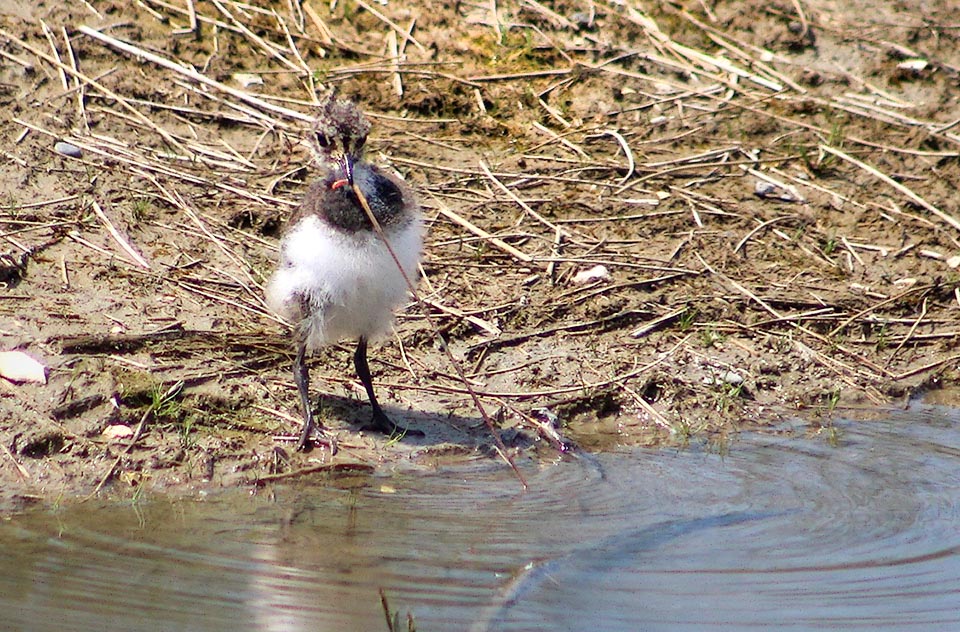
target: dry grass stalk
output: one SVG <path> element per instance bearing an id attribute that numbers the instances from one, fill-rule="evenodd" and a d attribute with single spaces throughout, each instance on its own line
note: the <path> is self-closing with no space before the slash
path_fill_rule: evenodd
<path id="1" fill-rule="evenodd" d="M 877 169 L 863 162 L 836 148 L 825 145 L 820 145 L 820 149 L 845 160 L 863 170 L 902 193 L 912 201 L 926 209 L 955 229 L 960 230 L 960 221 L 937 208 L 909 189 Z"/>

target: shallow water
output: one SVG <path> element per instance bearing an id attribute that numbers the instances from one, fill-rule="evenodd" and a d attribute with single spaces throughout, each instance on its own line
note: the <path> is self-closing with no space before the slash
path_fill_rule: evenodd
<path id="1" fill-rule="evenodd" d="M 615 630 L 788 628 L 793 629 L 960 629 L 960 531 L 957 518 L 960 481 L 960 410 L 920 405 L 881 421 L 842 423 L 839 441 L 751 435 L 739 438 L 721 455 L 704 451 L 630 451 L 527 469 L 530 490 L 521 493 L 517 481 L 498 462 L 438 473 L 355 479 L 334 488 L 303 485 L 276 488 L 273 494 L 228 493 L 197 501 L 145 501 L 137 505 L 83 505 L 19 515 L 0 525 L 0 622 L 5 630 L 387 630 L 377 591 L 384 589 L 394 610 L 413 613 L 419 632 L 458 630 Z"/>

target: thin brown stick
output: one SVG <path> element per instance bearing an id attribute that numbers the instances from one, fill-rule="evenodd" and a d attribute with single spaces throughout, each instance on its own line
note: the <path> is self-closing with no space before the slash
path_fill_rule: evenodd
<path id="1" fill-rule="evenodd" d="M 209 78 L 194 70 L 175 63 L 167 59 L 107 35 L 85 25 L 80 25 L 77 30 L 86 35 L 116 49 L 146 60 L 169 70 L 180 73 L 193 81 L 207 85 L 266 111 L 281 115 L 285 117 L 303 122 L 312 123 L 312 116 L 275 105 L 255 96 L 233 88 Z M 7 34 L 0 29 L 0 34 Z"/>
<path id="2" fill-rule="evenodd" d="M 551 222 L 538 213 L 498 179 L 482 159 L 479 164 L 482 171 L 487 177 L 492 182 L 512 200 L 518 204 L 523 210 L 538 221 L 551 229 L 556 233 L 558 232 L 571 239 L 572 235 L 569 231 Z"/>
<path id="3" fill-rule="evenodd" d="M 432 196 L 434 201 L 437 205 L 437 210 L 445 217 L 465 229 L 497 247 L 511 256 L 525 263 L 535 265 L 534 258 L 489 233 L 461 216 L 450 209 L 438 199 Z"/>
<path id="4" fill-rule="evenodd" d="M 182 144 L 169 133 L 140 112 L 131 106 L 119 95 L 83 73 L 68 66 L 12 35 L 0 27 L 0 35 L 9 41 L 14 43 L 54 66 L 71 74 L 85 83 L 95 88 L 112 99 L 116 100 L 123 108 L 130 112 L 133 116 L 153 130 L 173 146 L 185 149 Z M 86 28 L 81 26 L 79 30 Z"/>
<path id="5" fill-rule="evenodd" d="M 372 473 L 375 469 L 373 466 L 365 463 L 347 462 L 338 462 L 336 463 L 328 463 L 301 468 L 284 473 L 261 475 L 256 478 L 254 482 L 255 486 L 260 487 L 271 483 L 298 478 L 312 474 L 323 472 L 328 473 L 363 473 L 367 474 Z"/>
<path id="6" fill-rule="evenodd" d="M 944 212 L 915 193 L 907 187 L 889 177 L 873 167 L 861 161 L 838 149 L 822 143 L 819 148 L 860 168 L 903 194 L 915 203 L 929 211 L 937 217 L 954 228 L 960 231 L 960 221 Z"/>
<path id="7" fill-rule="evenodd" d="M 891 377 L 895 381 L 899 381 L 915 375 L 929 371 L 941 366 L 955 362 L 960 361 L 960 354 L 935 360 L 894 375 Z"/>
<path id="8" fill-rule="evenodd" d="M 898 294 L 874 304 L 853 314 L 839 324 L 827 334 L 827 338 L 833 338 L 841 331 L 867 314 L 875 311 L 885 305 L 896 302 L 911 294 L 928 290 L 931 286 L 914 286 Z"/>
<path id="9" fill-rule="evenodd" d="M 911 339 L 926 316 L 928 311 L 928 301 L 925 296 L 921 308 L 921 312 L 903 339 L 892 352 L 884 364 L 884 367 L 889 367 L 891 363 L 907 342 Z"/>
<path id="10" fill-rule="evenodd" d="M 5 444 L 0 444 L 0 447 L 16 469 L 18 475 L 22 481 L 27 481 L 31 478 L 29 473 L 23 465 L 18 462 L 13 454 Z"/>
<path id="11" fill-rule="evenodd" d="M 785 221 L 797 219 L 797 216 L 793 215 L 784 216 L 778 217 L 762 222 L 752 229 L 738 242 L 733 251 L 735 253 L 739 252 L 742 247 L 758 232 L 774 224 Z"/>

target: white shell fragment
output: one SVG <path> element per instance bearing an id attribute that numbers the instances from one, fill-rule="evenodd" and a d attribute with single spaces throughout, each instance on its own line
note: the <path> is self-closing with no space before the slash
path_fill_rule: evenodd
<path id="1" fill-rule="evenodd" d="M 64 141 L 59 141 L 55 144 L 54 148 L 56 152 L 62 155 L 73 158 L 82 158 L 82 150 L 75 145 Z"/>
<path id="2" fill-rule="evenodd" d="M 598 265 L 589 269 L 580 271 L 573 277 L 572 282 L 577 285 L 583 285 L 585 284 L 603 280 L 609 280 L 611 276 L 608 269 L 602 265 Z"/>
<path id="3" fill-rule="evenodd" d="M 744 378 L 738 373 L 734 371 L 727 371 L 721 375 L 707 376 L 703 377 L 703 382 L 708 385 L 721 385 L 725 384 L 733 386 L 739 386 L 744 382 Z"/>
<path id="4" fill-rule="evenodd" d="M 47 380 L 47 367 L 22 351 L 0 352 L 0 376 L 14 382 L 32 382 L 46 384 Z"/>
<path id="5" fill-rule="evenodd" d="M 263 80 L 261 76 L 255 74 L 245 73 L 235 73 L 232 78 L 244 88 L 248 88 L 252 86 L 256 86 L 263 85 Z"/>
<path id="6" fill-rule="evenodd" d="M 728 371 L 719 378 L 725 383 L 730 384 L 735 386 L 743 383 L 744 379 L 740 374 L 733 371 Z"/>
<path id="7" fill-rule="evenodd" d="M 105 428 L 102 433 L 102 437 L 106 439 L 120 439 L 132 437 L 134 433 L 133 429 L 129 426 L 122 424 L 116 424 L 114 425 L 110 425 Z"/>
<path id="8" fill-rule="evenodd" d="M 918 73 L 926 69 L 928 65 L 928 61 L 924 59 L 909 59 L 902 62 L 897 65 L 897 69 Z"/>
<path id="9" fill-rule="evenodd" d="M 786 202 L 803 202 L 804 200 L 794 187 L 787 185 L 779 185 L 769 181 L 758 179 L 755 184 L 754 194 L 761 199 L 774 199 Z"/>

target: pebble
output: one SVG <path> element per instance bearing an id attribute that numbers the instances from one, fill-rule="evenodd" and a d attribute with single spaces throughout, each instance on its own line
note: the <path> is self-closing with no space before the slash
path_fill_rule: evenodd
<path id="1" fill-rule="evenodd" d="M 926 69 L 928 65 L 928 61 L 924 59 L 909 59 L 898 64 L 897 69 L 918 73 Z"/>
<path id="2" fill-rule="evenodd" d="M 744 378 L 739 373 L 732 371 L 728 371 L 723 374 L 716 376 L 708 376 L 703 378 L 703 382 L 708 385 L 712 384 L 713 385 L 728 384 L 734 386 L 738 386 L 744 382 Z"/>
<path id="3" fill-rule="evenodd" d="M 82 158 L 82 150 L 75 145 L 64 141 L 58 141 L 54 148 L 57 153 L 73 158 Z"/>

